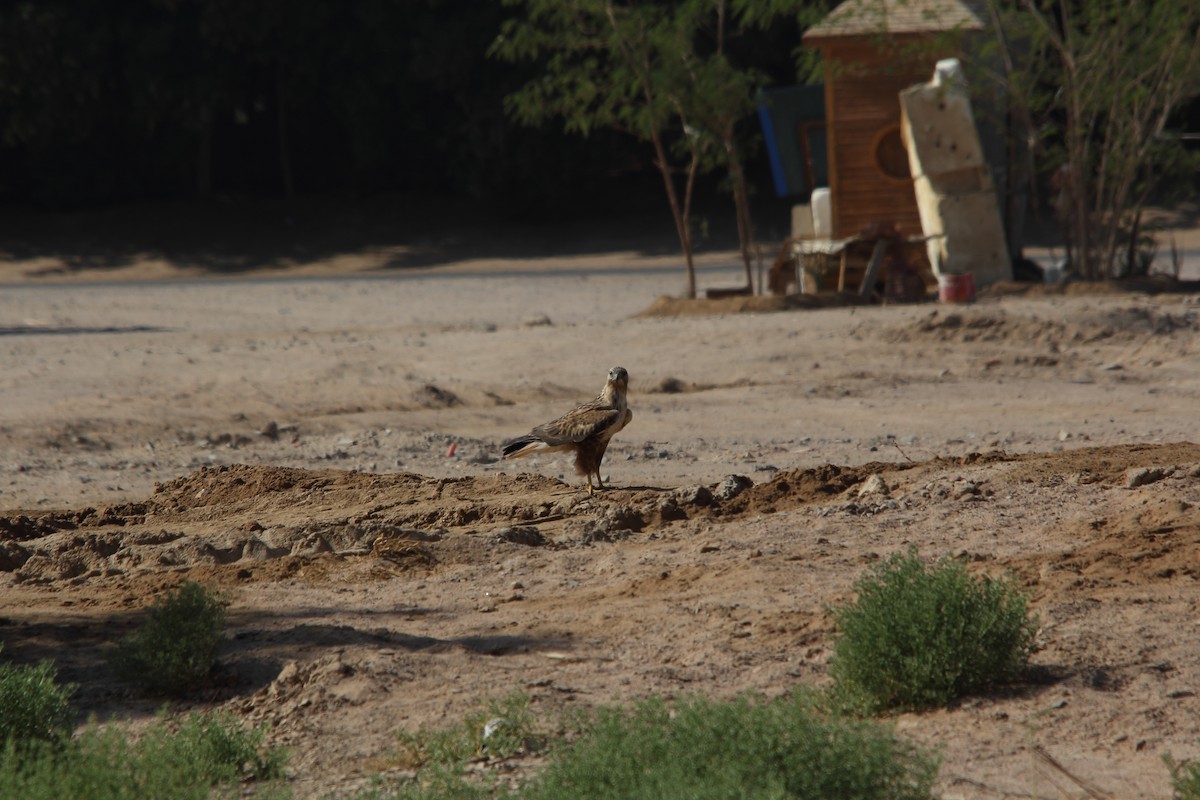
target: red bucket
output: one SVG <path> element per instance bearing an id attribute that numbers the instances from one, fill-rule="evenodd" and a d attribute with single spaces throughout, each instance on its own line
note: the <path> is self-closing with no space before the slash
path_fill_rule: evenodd
<path id="1" fill-rule="evenodd" d="M 966 303 L 974 301 L 976 292 L 972 273 L 964 274 L 945 274 L 938 276 L 939 301 L 943 303 Z"/>

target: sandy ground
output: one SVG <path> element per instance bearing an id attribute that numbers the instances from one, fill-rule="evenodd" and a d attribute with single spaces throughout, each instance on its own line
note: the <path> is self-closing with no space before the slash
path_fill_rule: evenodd
<path id="1" fill-rule="evenodd" d="M 828 612 L 874 562 L 915 545 L 925 557 L 960 556 L 979 574 L 1016 574 L 1042 623 L 1030 676 L 1009 691 L 894 720 L 901 732 L 943 753 L 938 790 L 946 798 L 1167 797 L 1170 784 L 1162 756 L 1200 756 L 1200 655 L 1195 647 L 1200 599 L 1200 444 L 1200 295 L 1118 291 L 987 297 L 970 306 L 923 305 L 749 313 L 642 315 L 657 297 L 681 290 L 676 259 L 632 252 L 545 260 L 476 260 L 422 270 L 375 270 L 369 259 L 224 280 L 180 275 L 152 260 L 110 272 L 67 273 L 10 261 L 0 272 L 0 631 L 6 660 L 55 659 L 84 713 L 145 719 L 159 704 L 116 683 L 104 663 L 113 641 L 137 623 L 137 611 L 188 577 L 231 591 L 230 631 L 213 684 L 192 706 L 221 707 L 272 727 L 272 740 L 290 747 L 296 797 L 348 791 L 386 764 L 398 730 L 457 720 L 482 697 L 527 691 L 539 712 L 661 693 L 783 692 L 798 684 L 823 685 L 835 632 Z M 499 443 L 595 395 L 611 365 L 629 369 L 634 422 L 612 442 L 603 471 L 612 488 L 589 498 L 564 457 L 497 462 Z M 728 253 L 702 260 L 701 286 L 737 284 Z"/>

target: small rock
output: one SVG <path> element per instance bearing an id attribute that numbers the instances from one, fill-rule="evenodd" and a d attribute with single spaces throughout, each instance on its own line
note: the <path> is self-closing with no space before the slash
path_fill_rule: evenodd
<path id="1" fill-rule="evenodd" d="M 461 401 L 454 393 L 431 384 L 426 384 L 416 392 L 415 397 L 416 402 L 425 408 L 445 408 L 460 405 Z"/>
<path id="2" fill-rule="evenodd" d="M 601 523 L 609 532 L 622 531 L 641 531 L 645 525 L 645 521 L 639 512 L 631 506 L 623 504 L 606 509 L 603 513 L 601 519 Z"/>
<path id="3" fill-rule="evenodd" d="M 534 547 L 544 545 L 546 541 L 545 537 L 540 530 L 532 526 L 514 526 L 500 529 L 496 533 L 497 541 L 517 544 Z"/>
<path id="4" fill-rule="evenodd" d="M 1072 438 L 1072 434 L 1064 429 L 1058 433 L 1058 437 L 1059 441 L 1066 441 Z"/>
<path id="5" fill-rule="evenodd" d="M 271 548 L 264 542 L 260 539 L 254 537 L 247 540 L 242 549 L 241 559 L 259 561 L 267 560 L 272 557 Z"/>
<path id="6" fill-rule="evenodd" d="M 29 559 L 31 555 L 29 551 L 14 542 L 8 541 L 0 541 L 0 572 L 11 572 L 20 569 Z"/>
<path id="7" fill-rule="evenodd" d="M 528 327 L 535 327 L 552 326 L 553 324 L 550 318 L 545 313 L 539 313 L 526 318 L 522 323 L 523 326 Z"/>
<path id="8" fill-rule="evenodd" d="M 277 676 L 275 682 L 282 684 L 291 682 L 295 680 L 299 677 L 299 667 L 297 662 L 293 660 L 286 663 Z"/>
<path id="9" fill-rule="evenodd" d="M 861 485 L 858 491 L 858 497 L 863 497 L 871 495 L 887 495 L 890 490 L 883 478 L 877 473 L 867 478 Z"/>
<path id="10" fill-rule="evenodd" d="M 678 489 L 672 494 L 677 502 L 682 505 L 694 505 L 702 507 L 706 507 L 712 503 L 713 499 L 713 494 L 707 487 L 700 485 L 697 485 Z"/>
<path id="11" fill-rule="evenodd" d="M 726 501 L 731 499 L 742 493 L 753 485 L 753 481 L 748 477 L 741 475 L 729 475 L 721 483 L 713 494 L 719 500 Z"/>
<path id="12" fill-rule="evenodd" d="M 329 553 L 334 552 L 334 549 L 325 537 L 319 534 L 314 534 L 301 541 L 297 542 L 292 551 L 292 555 L 316 555 L 322 553 Z"/>
<path id="13" fill-rule="evenodd" d="M 1144 468 L 1131 468 L 1127 469 L 1124 476 L 1125 482 L 1125 488 L 1131 489 L 1150 484 L 1162 480 L 1165 476 L 1165 471 L 1160 468 Z"/>
<path id="14" fill-rule="evenodd" d="M 587 520 L 583 521 L 573 521 L 567 525 L 567 532 L 575 537 L 580 544 L 588 545 L 611 542 L 616 538 L 597 520 Z"/>
<path id="15" fill-rule="evenodd" d="M 678 504 L 675 499 L 668 497 L 664 497 L 659 500 L 657 509 L 661 520 L 665 522 L 687 519 L 687 513 Z"/>
<path id="16" fill-rule="evenodd" d="M 955 499 L 973 499 L 981 493 L 980 488 L 975 484 L 971 482 L 967 482 L 958 488 L 955 494 Z"/>

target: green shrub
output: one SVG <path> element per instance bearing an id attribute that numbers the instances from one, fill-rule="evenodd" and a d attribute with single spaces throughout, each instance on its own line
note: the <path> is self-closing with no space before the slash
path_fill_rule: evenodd
<path id="1" fill-rule="evenodd" d="M 929 797 L 937 767 L 934 758 L 896 738 L 889 729 L 874 722 L 831 717 L 818 712 L 811 698 L 798 694 L 769 701 L 744 696 L 728 703 L 690 697 L 673 705 L 653 698 L 627 709 L 607 708 L 599 710 L 579 740 L 557 754 L 522 796 L 534 800 L 640 800 L 704 800 L 720 798 L 827 800 L 842 798 L 903 800 Z"/>
<path id="2" fill-rule="evenodd" d="M 146 621 L 136 630 L 121 640 L 111 660 L 114 671 L 124 680 L 153 693 L 175 696 L 182 695 L 202 682 L 212 669 L 221 637 L 227 602 L 219 595 L 190 580 L 148 609 Z"/>
<path id="3" fill-rule="evenodd" d="M 59 748 L 40 746 L 21 758 L 11 746 L 0 754 L 0 800 L 132 800 L 136 798 L 162 798 L 166 800 L 209 800 L 214 796 L 236 797 L 243 780 L 269 781 L 282 777 L 286 757 L 281 751 L 264 749 L 262 730 L 244 731 L 231 717 L 193 714 L 178 725 L 164 717 L 134 742 L 125 726 L 114 724 L 102 729 L 92 725 L 76 739 Z M 286 797 L 285 787 L 265 783 L 255 797 Z"/>
<path id="4" fill-rule="evenodd" d="M 50 661 L 43 661 L 35 666 L 0 665 L 0 747 L 9 741 L 21 748 L 33 742 L 61 742 L 70 736 L 74 724 L 75 714 L 68 701 L 75 687 L 71 685 L 58 685 L 55 668 Z"/>
<path id="5" fill-rule="evenodd" d="M 1017 678 L 1027 664 L 1038 623 L 1028 615 L 1026 597 L 1008 580 L 970 577 L 961 563 L 946 560 L 927 568 L 914 550 L 890 558 L 857 582 L 857 602 L 834 612 L 840 632 L 830 668 L 841 696 L 860 699 L 867 710 L 926 708 L 945 705 L 955 699 Z"/>
<path id="6" fill-rule="evenodd" d="M 146 764 L 164 763 L 179 765 L 176 771 L 184 780 L 212 785 L 235 782 L 240 779 L 271 780 L 283 777 L 287 754 L 280 750 L 264 747 L 265 733 L 263 729 L 245 730 L 232 715 L 225 713 L 204 714 L 192 713 L 177 728 L 166 718 L 160 720 L 151 733 L 139 741 L 139 757 Z"/>
<path id="7" fill-rule="evenodd" d="M 1169 754 L 1164 756 L 1164 760 L 1171 774 L 1173 796 L 1174 800 L 1200 800 L 1200 762 L 1189 760 L 1177 763 Z"/>

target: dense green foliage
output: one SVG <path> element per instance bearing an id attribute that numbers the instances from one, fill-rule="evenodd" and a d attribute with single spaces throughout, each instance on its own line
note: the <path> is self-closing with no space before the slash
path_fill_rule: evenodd
<path id="1" fill-rule="evenodd" d="M 687 297 L 696 297 L 692 210 L 698 176 L 715 169 L 723 169 L 733 195 L 738 234 L 748 287 L 752 285 L 750 255 L 754 240 L 749 208 L 749 188 L 738 127 L 753 111 L 752 97 L 770 78 L 744 56 L 746 43 L 757 39 L 763 21 L 794 14 L 798 4 L 784 0 L 733 3 L 728 0 L 680 0 L 658 3 L 582 0 L 565 4 L 556 0 L 504 0 L 520 13 L 505 22 L 489 52 L 504 60 L 534 62 L 538 67 L 531 78 L 504 102 L 513 118 L 532 124 L 559 119 L 566 131 L 585 135 L 607 128 L 650 144 L 687 267 Z M 814 2 L 798 6 L 815 12 L 825 4 Z"/>
<path id="2" fill-rule="evenodd" d="M 136 630 L 121 640 L 112 658 L 112 665 L 116 673 L 124 680 L 154 693 L 168 695 L 181 695 L 194 688 L 208 675 L 214 665 L 225 618 L 225 600 L 199 584 L 189 581 L 149 608 L 145 622 Z"/>
<path id="3" fill-rule="evenodd" d="M 429 728 L 402 737 L 402 752 L 411 754 L 415 741 L 424 743 L 418 751 L 429 755 L 414 777 L 387 780 L 354 796 L 356 800 L 470 800 L 520 798 L 526 800 L 651 799 L 703 800 L 707 798 L 818 800 L 890 798 L 897 800 L 927 799 L 938 768 L 934 756 L 897 738 L 889 728 L 874 722 L 832 716 L 822 711 L 816 695 L 797 693 L 770 700 L 748 694 L 727 702 L 694 697 L 670 701 L 655 697 L 626 706 L 610 706 L 580 713 L 555 725 L 556 735 L 537 738 L 546 763 L 531 780 L 512 785 L 465 767 L 477 761 L 479 752 L 469 744 L 482 716 L 505 707 L 514 720 L 512 732 L 523 732 L 527 742 L 535 725 L 518 695 L 441 732 Z M 465 740 L 466 746 L 446 748 L 439 743 Z"/>
<path id="4" fill-rule="evenodd" d="M 850 696 L 858 696 L 870 710 L 918 709 L 945 705 L 953 700 L 1017 678 L 1027 664 L 1038 623 L 1028 614 L 1026 597 L 1007 579 L 972 578 L 961 563 L 949 559 L 928 567 L 913 550 L 888 559 L 857 582 L 855 602 L 835 611 L 839 632 L 831 670 L 840 688 Z"/>
<path id="5" fill-rule="evenodd" d="M 11 747 L 0 753 L 0 800 L 133 800 L 137 798 L 162 798 L 172 800 L 207 800 L 215 796 L 236 797 L 241 780 L 270 781 L 284 777 L 285 753 L 263 747 L 263 731 L 242 729 L 230 716 L 193 714 L 177 725 L 164 717 L 134 741 L 127 728 L 116 723 L 102 728 L 92 725 L 80 736 L 63 747 L 41 747 L 22 756 Z M 253 796 L 284 798 L 288 796 L 284 788 L 267 786 Z"/>
<path id="6" fill-rule="evenodd" d="M 9 744 L 21 750 L 37 742 L 59 744 L 71 735 L 75 715 L 69 701 L 75 687 L 58 685 L 56 671 L 50 662 L 44 661 L 34 666 L 0 665 L 0 747 Z"/>

